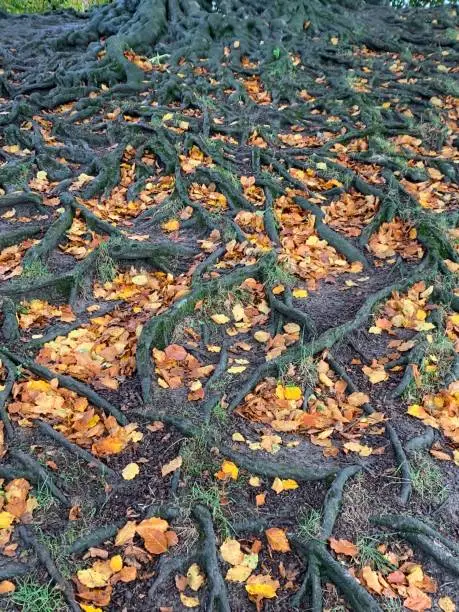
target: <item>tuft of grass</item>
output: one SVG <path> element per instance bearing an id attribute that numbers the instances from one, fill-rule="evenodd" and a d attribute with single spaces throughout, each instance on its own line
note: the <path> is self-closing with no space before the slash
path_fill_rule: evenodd
<path id="1" fill-rule="evenodd" d="M 103 243 L 99 247 L 96 264 L 96 272 L 98 277 L 102 283 L 111 282 L 114 278 L 117 272 L 117 267 L 115 262 L 110 255 L 109 252 L 107 243 Z"/>
<path id="2" fill-rule="evenodd" d="M 191 478 L 197 478 L 201 476 L 206 472 L 212 473 L 217 468 L 207 448 L 207 445 L 203 435 L 188 440 L 182 450 L 183 468 L 185 475 Z"/>
<path id="3" fill-rule="evenodd" d="M 401 600 L 397 597 L 393 597 L 391 598 L 384 598 L 384 599 L 381 605 L 383 612 L 401 612 L 405 609 L 403 605 Z"/>
<path id="4" fill-rule="evenodd" d="M 69 558 L 68 549 L 82 534 L 82 530 L 77 525 L 70 523 L 69 527 L 62 533 L 58 535 L 50 535 L 45 533 L 40 529 L 38 533 L 38 539 L 46 548 L 49 552 L 56 566 L 65 579 L 70 579 L 75 572 L 76 568 Z"/>
<path id="5" fill-rule="evenodd" d="M 56 505 L 56 500 L 52 494 L 46 483 L 40 483 L 35 491 L 35 497 L 39 505 L 39 510 L 45 512 L 49 511 L 52 507 Z"/>
<path id="6" fill-rule="evenodd" d="M 318 538 L 320 533 L 321 523 L 321 512 L 318 510 L 312 508 L 310 509 L 302 511 L 299 517 L 298 526 L 298 533 L 299 537 L 305 540 Z"/>
<path id="7" fill-rule="evenodd" d="M 228 413 L 226 409 L 222 406 L 221 402 L 218 402 L 214 407 L 212 411 L 213 416 L 214 416 L 220 425 L 224 425 L 228 420 Z"/>
<path id="8" fill-rule="evenodd" d="M 297 280 L 295 276 L 283 266 L 278 264 L 266 266 L 263 271 L 263 275 L 266 287 L 271 288 L 280 284 L 290 287 L 294 286 Z"/>
<path id="9" fill-rule="evenodd" d="M 81 12 L 88 10 L 95 6 L 106 4 L 109 0 L 1 0 L 0 4 L 0 8 L 8 12 L 16 14 L 33 13 L 41 13 L 54 10 L 63 9 L 74 9 Z"/>
<path id="10" fill-rule="evenodd" d="M 26 278 L 39 278 L 44 277 L 50 274 L 49 270 L 46 265 L 39 260 L 35 260 L 30 263 L 24 266 L 22 273 L 22 276 Z"/>
<path id="11" fill-rule="evenodd" d="M 396 569 L 396 566 L 391 563 L 377 548 L 380 542 L 377 538 L 366 536 L 358 539 L 356 544 L 359 549 L 358 560 L 361 567 L 369 565 L 374 569 L 382 572 L 383 573 L 387 573 Z"/>
<path id="12" fill-rule="evenodd" d="M 10 599 L 12 603 L 18 606 L 22 612 L 64 612 L 67 608 L 60 591 L 51 584 L 41 584 L 32 576 L 27 576 L 18 580 L 16 589 L 12 594 Z"/>
<path id="13" fill-rule="evenodd" d="M 193 483 L 191 488 L 190 505 L 201 504 L 207 507 L 220 531 L 225 538 L 230 536 L 233 530 L 230 521 L 225 515 L 221 506 L 220 493 L 217 485 L 215 484 L 205 487 L 198 483 Z"/>
<path id="14" fill-rule="evenodd" d="M 433 501 L 439 504 L 443 503 L 446 499 L 448 495 L 448 488 L 444 482 L 443 475 L 440 469 L 430 457 L 424 453 L 420 452 L 414 454 L 410 464 L 410 472 L 412 485 L 414 490 L 420 497 L 424 501 Z"/>

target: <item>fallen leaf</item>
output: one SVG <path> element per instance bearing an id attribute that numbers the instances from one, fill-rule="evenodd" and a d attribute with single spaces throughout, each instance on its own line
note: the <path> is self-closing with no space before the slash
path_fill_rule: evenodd
<path id="1" fill-rule="evenodd" d="M 194 591 L 198 591 L 203 584 L 205 579 L 198 564 L 194 563 L 189 568 L 187 572 L 187 578 L 188 586 Z"/>
<path id="2" fill-rule="evenodd" d="M 15 584 L 8 580 L 4 580 L 0 582 L 0 595 L 1 595 L 14 592 L 16 588 Z"/>
<path id="3" fill-rule="evenodd" d="M 272 550 L 279 552 L 289 552 L 291 549 L 286 535 L 285 530 L 278 528 L 273 527 L 266 530 L 265 532 L 269 545 Z"/>
<path id="4" fill-rule="evenodd" d="M 193 608 L 198 607 L 200 603 L 198 598 L 197 597 L 193 597 L 187 596 L 183 593 L 180 593 L 180 599 L 183 605 L 188 608 Z"/>
<path id="5" fill-rule="evenodd" d="M 329 541 L 330 541 L 330 546 L 336 553 L 341 554 L 347 555 L 352 557 L 357 555 L 359 551 L 358 547 L 354 544 L 348 540 L 342 539 L 337 540 L 337 539 L 331 537 Z"/>
<path id="6" fill-rule="evenodd" d="M 220 324 L 225 324 L 229 322 L 229 317 L 223 314 L 214 314 L 210 317 L 215 323 Z"/>
<path id="7" fill-rule="evenodd" d="M 383 587 L 379 581 L 378 574 L 373 570 L 372 570 L 370 566 L 365 566 L 362 570 L 362 576 L 365 582 L 370 589 L 371 590 L 379 594 L 382 594 Z"/>
<path id="8" fill-rule="evenodd" d="M 162 466 L 161 471 L 163 477 L 173 472 L 174 472 L 182 466 L 183 461 L 182 456 L 179 455 L 166 464 Z"/>
<path id="9" fill-rule="evenodd" d="M 139 465 L 136 463 L 129 463 L 122 471 L 122 475 L 123 479 L 128 480 L 132 480 L 139 474 L 140 470 Z"/>
<path id="10" fill-rule="evenodd" d="M 299 487 L 298 483 L 292 479 L 281 479 L 276 477 L 273 482 L 271 488 L 278 494 L 284 491 L 289 490 L 293 490 Z"/>

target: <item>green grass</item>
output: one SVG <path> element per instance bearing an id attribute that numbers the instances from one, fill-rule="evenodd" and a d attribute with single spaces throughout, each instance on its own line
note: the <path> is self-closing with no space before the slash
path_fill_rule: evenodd
<path id="1" fill-rule="evenodd" d="M 321 522 L 321 511 L 314 509 L 309 509 L 300 513 L 298 524 L 298 536 L 302 539 L 306 540 L 311 539 L 315 539 L 319 536 L 320 532 Z"/>
<path id="2" fill-rule="evenodd" d="M 363 537 L 358 539 L 356 544 L 359 550 L 358 560 L 361 567 L 367 566 L 371 566 L 373 569 L 381 571 L 383 573 L 387 573 L 396 569 L 396 566 L 390 563 L 386 557 L 377 549 L 380 543 L 379 539 L 367 536 L 369 537 Z"/>
<path id="3" fill-rule="evenodd" d="M 4 10 L 8 12 L 17 14 L 30 13 L 39 13 L 59 9 L 67 9 L 72 8 L 79 11 L 83 11 L 87 10 L 91 7 L 107 3 L 108 0 L 0 0 L 0 9 Z"/>
<path id="4" fill-rule="evenodd" d="M 28 576 L 18 580 L 16 590 L 11 596 L 10 601 L 17 606 L 23 612 L 60 612 L 68 609 L 59 590 L 50 584 L 39 584 L 33 576 Z"/>
<path id="5" fill-rule="evenodd" d="M 197 504 L 201 504 L 207 507 L 213 518 L 223 537 L 229 537 L 233 532 L 231 524 L 229 520 L 225 515 L 222 508 L 220 498 L 220 492 L 217 485 L 214 484 L 210 486 L 205 487 L 198 483 L 194 483 L 191 488 L 190 502 L 191 508 Z"/>
<path id="6" fill-rule="evenodd" d="M 434 501 L 438 503 L 444 502 L 448 495 L 448 489 L 444 482 L 443 476 L 441 470 L 429 456 L 421 452 L 415 453 L 410 463 L 410 470 L 412 485 L 414 490 L 420 497 L 423 501 Z"/>
<path id="7" fill-rule="evenodd" d="M 24 266 L 22 274 L 22 277 L 29 278 L 41 278 L 46 276 L 50 274 L 48 267 L 40 260 L 36 260 Z"/>

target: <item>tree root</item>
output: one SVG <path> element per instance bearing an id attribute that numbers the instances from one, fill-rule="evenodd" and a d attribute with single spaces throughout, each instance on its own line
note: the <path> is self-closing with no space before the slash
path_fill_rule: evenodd
<path id="1" fill-rule="evenodd" d="M 103 477 L 108 477 L 114 480 L 119 480 L 119 475 L 86 450 L 71 442 L 47 423 L 39 420 L 35 420 L 34 423 L 43 433 L 57 442 L 67 450 L 85 461 L 90 465 L 94 465 L 96 467 Z"/>
<path id="2" fill-rule="evenodd" d="M 381 612 L 381 608 L 375 600 L 357 581 L 354 577 L 350 575 L 342 565 L 332 557 L 323 544 L 319 542 L 311 540 L 306 544 L 297 538 L 292 536 L 291 540 L 295 547 L 308 564 L 308 572 L 311 567 L 311 557 L 313 565 L 307 581 L 311 584 L 313 596 L 313 605 L 312 609 L 316 612 L 322 609 L 322 598 L 318 575 L 318 567 L 337 587 L 355 612 Z"/>
<path id="3" fill-rule="evenodd" d="M 70 583 L 65 580 L 57 568 L 47 549 L 37 541 L 31 530 L 25 525 L 18 526 L 18 532 L 26 547 L 34 550 L 38 558 L 48 573 L 51 579 L 61 591 L 69 607 L 72 612 L 80 612 L 80 607 L 76 601 L 73 589 Z"/>
<path id="4" fill-rule="evenodd" d="M 217 553 L 217 544 L 215 534 L 213 527 L 211 514 L 207 508 L 201 505 L 197 505 L 191 513 L 198 523 L 202 536 L 202 541 L 200 545 L 199 558 L 205 570 L 209 584 L 210 591 L 205 605 L 205 609 L 210 610 L 217 609 L 223 612 L 231 612 L 227 593 L 226 584 L 220 570 Z"/>
<path id="5" fill-rule="evenodd" d="M 4 424 L 6 435 L 8 440 L 13 440 L 14 436 L 14 430 L 6 408 L 6 402 L 12 390 L 16 377 L 16 367 L 10 360 L 3 355 L 0 355 L 0 360 L 7 370 L 7 378 L 1 391 L 0 389 L 0 419 Z"/>
<path id="6" fill-rule="evenodd" d="M 429 449 L 435 441 L 435 429 L 429 426 L 427 426 L 424 433 L 420 435 L 413 437 L 406 442 L 404 446 L 406 452 L 410 453 L 414 453 L 422 450 Z"/>
<path id="7" fill-rule="evenodd" d="M 252 459 L 243 454 L 233 450 L 225 445 L 221 445 L 220 450 L 222 455 L 231 459 L 240 467 L 246 469 L 249 473 L 267 477 L 291 478 L 300 481 L 313 481 L 322 480 L 334 475 L 339 471 L 339 467 L 335 466 L 326 467 L 322 466 L 306 467 L 302 467 L 282 462 L 276 462 L 265 458 L 259 459 Z"/>
<path id="8" fill-rule="evenodd" d="M 119 529 L 124 525 L 125 521 L 123 520 L 119 520 L 114 523 L 100 527 L 92 531 L 88 534 L 77 539 L 68 549 L 68 553 L 74 555 L 82 553 L 91 547 L 96 547 L 105 541 L 110 539 L 115 536 Z"/>
<path id="9" fill-rule="evenodd" d="M 9 452 L 12 457 L 16 459 L 28 470 L 34 475 L 36 481 L 47 487 L 54 497 L 60 501 L 65 507 L 70 507 L 71 505 L 65 494 L 61 490 L 55 483 L 51 474 L 41 465 L 29 455 L 18 449 L 10 449 Z"/>
<path id="10" fill-rule="evenodd" d="M 30 566 L 20 562 L 11 561 L 0 566 L 0 579 L 1 581 L 9 579 L 16 578 L 29 574 L 32 570 Z"/>

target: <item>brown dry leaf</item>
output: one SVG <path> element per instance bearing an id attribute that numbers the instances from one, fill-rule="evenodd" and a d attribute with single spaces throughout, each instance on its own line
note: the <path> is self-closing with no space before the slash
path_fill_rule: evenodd
<path id="1" fill-rule="evenodd" d="M 379 581 L 378 573 L 372 570 L 370 566 L 365 566 L 362 570 L 362 577 L 368 587 L 373 591 L 379 594 L 382 594 L 383 587 Z"/>
<path id="2" fill-rule="evenodd" d="M 432 604 L 432 601 L 430 597 L 416 586 L 410 586 L 407 590 L 408 597 L 403 601 L 403 605 L 408 609 L 417 612 L 422 612 L 431 608 Z"/>
<path id="3" fill-rule="evenodd" d="M 118 532 L 115 539 L 115 546 L 122 546 L 127 543 L 133 541 L 136 531 L 136 521 L 128 521 Z"/>
<path id="4" fill-rule="evenodd" d="M 347 555 L 352 557 L 357 555 L 359 551 L 358 547 L 354 544 L 348 540 L 342 539 L 337 540 L 337 539 L 331 537 L 329 541 L 330 541 L 330 546 L 336 553 L 341 554 Z"/>
<path id="5" fill-rule="evenodd" d="M 182 466 L 183 460 L 181 456 L 180 455 L 175 458 L 166 464 L 162 466 L 161 471 L 163 477 L 173 472 L 174 472 Z"/>
<path id="6" fill-rule="evenodd" d="M 266 530 L 265 534 L 268 540 L 269 545 L 272 550 L 280 552 L 289 552 L 291 549 L 284 529 L 277 528 L 273 527 Z"/>

